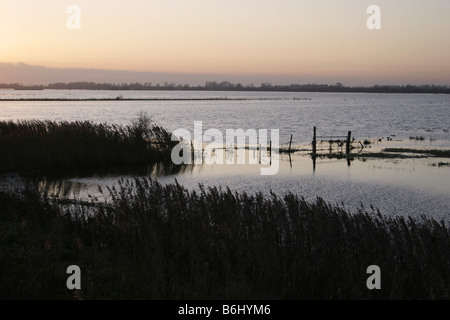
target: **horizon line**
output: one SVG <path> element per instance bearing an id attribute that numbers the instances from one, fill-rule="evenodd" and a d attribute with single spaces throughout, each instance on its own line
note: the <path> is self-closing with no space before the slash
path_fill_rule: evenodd
<path id="1" fill-rule="evenodd" d="M 15 63 L 7 62 L 0 62 L 0 84 L 18 84 L 29 86 L 47 85 L 58 83 L 71 83 L 88 82 L 106 84 L 154 83 L 163 84 L 168 83 L 178 85 L 201 86 L 208 82 L 227 82 L 244 85 L 267 84 L 275 86 L 298 85 L 314 85 L 346 83 L 346 87 L 367 87 L 379 85 L 386 86 L 401 86 L 409 85 L 422 86 L 426 85 L 441 86 L 450 86 L 450 80 L 434 79 L 394 79 L 366 76 L 354 77 L 350 76 L 302 74 L 238 73 L 195 73 L 127 70 L 78 67 L 49 67 L 42 65 L 33 65 L 22 62 Z"/>

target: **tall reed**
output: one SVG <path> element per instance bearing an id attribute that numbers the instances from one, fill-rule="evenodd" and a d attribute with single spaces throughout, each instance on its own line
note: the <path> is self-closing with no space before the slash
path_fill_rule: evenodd
<path id="1" fill-rule="evenodd" d="M 0 248 L 0 298 L 71 298 L 71 293 L 65 286 L 67 266 L 73 264 L 80 266 L 82 273 L 82 290 L 88 299 L 368 299 L 450 299 L 450 229 L 446 224 L 424 216 L 420 218 L 387 217 L 374 210 L 350 213 L 319 198 L 312 203 L 290 192 L 281 198 L 273 194 L 269 198 L 259 194 L 238 193 L 214 187 L 200 187 L 199 191 L 189 191 L 177 183 L 164 186 L 152 179 L 137 179 L 132 181 L 123 179 L 117 187 L 101 191 L 110 196 L 108 202 L 79 205 L 62 204 L 29 190 L 21 195 L 0 194 L 0 225 L 2 234 Z M 366 268 L 371 265 L 378 265 L 381 270 L 381 290 L 368 290 Z"/>
<path id="2" fill-rule="evenodd" d="M 12 121 L 0 121 L 0 172 L 21 171 L 31 172 L 36 171 L 52 172 L 58 170 L 74 168 L 78 169 L 111 166 L 127 166 L 148 164 L 157 161 L 170 159 L 170 152 L 172 145 L 169 132 L 163 128 L 152 123 L 147 119 L 140 117 L 134 124 L 126 126 L 105 123 L 99 124 L 87 121 L 61 122 L 36 120 Z"/>

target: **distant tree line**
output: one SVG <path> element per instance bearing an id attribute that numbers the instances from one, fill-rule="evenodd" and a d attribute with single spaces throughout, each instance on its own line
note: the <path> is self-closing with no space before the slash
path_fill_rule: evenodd
<path id="1" fill-rule="evenodd" d="M 440 85 L 389 85 L 359 86 L 346 86 L 339 82 L 333 85 L 325 84 L 304 84 L 274 85 L 270 83 L 261 83 L 260 87 L 253 84 L 245 84 L 238 83 L 234 84 L 228 81 L 217 82 L 215 81 L 208 81 L 203 85 L 192 86 L 188 84 L 178 84 L 166 82 L 162 84 L 142 83 L 105 83 L 85 82 L 53 83 L 46 85 L 25 85 L 17 83 L 9 84 L 0 84 L 0 88 L 7 88 L 19 90 L 67 89 L 78 90 L 178 90 L 231 91 L 269 91 L 292 92 L 355 92 L 378 93 L 441 93 L 450 94 L 450 86 Z"/>

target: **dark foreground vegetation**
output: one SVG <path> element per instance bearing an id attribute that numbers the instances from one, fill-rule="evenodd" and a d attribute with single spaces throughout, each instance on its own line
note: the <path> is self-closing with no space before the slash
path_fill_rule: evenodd
<path id="1" fill-rule="evenodd" d="M 170 154 L 172 146 L 171 135 L 167 130 L 152 123 L 150 119 L 145 114 L 141 114 L 131 125 L 125 126 L 110 124 L 96 124 L 88 121 L 64 122 L 31 120 L 14 122 L 10 121 L 0 122 L 0 172 L 51 172 L 72 169 L 83 170 L 83 168 L 103 168 L 111 166 L 132 166 L 148 164 L 166 160 L 170 161 Z"/>
<path id="2" fill-rule="evenodd" d="M 293 194 L 288 194 L 283 198 L 251 195 L 212 188 L 189 191 L 178 184 L 163 186 L 154 180 L 140 179 L 132 182 L 124 180 L 117 189 L 108 190 L 109 200 L 104 204 L 65 205 L 29 189 L 20 194 L 0 193 L 0 298 L 72 299 L 74 293 L 66 289 L 66 270 L 69 265 L 78 265 L 81 269 L 81 288 L 86 299 L 380 299 L 450 299 L 450 227 L 429 218 L 416 219 L 397 217 L 385 217 L 372 210 L 350 214 L 340 207 L 331 206 L 320 199 L 312 204 Z M 366 287 L 367 269 L 371 264 L 381 267 L 381 290 L 370 290 Z"/>

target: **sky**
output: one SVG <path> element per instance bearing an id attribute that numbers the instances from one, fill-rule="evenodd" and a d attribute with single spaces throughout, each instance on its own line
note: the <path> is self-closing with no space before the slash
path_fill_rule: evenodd
<path id="1" fill-rule="evenodd" d="M 304 83 L 330 83 L 341 82 L 347 85 L 398 84 L 450 84 L 450 1 L 445 0 L 257 0 L 47 0 L 0 0 L 0 83 L 49 81 L 78 79 L 73 70 L 82 69 L 87 80 L 91 79 L 95 70 L 98 79 L 108 82 L 108 71 L 99 77 L 99 70 L 127 70 L 127 82 L 132 71 L 137 78 L 160 79 L 157 75 L 172 75 L 173 82 L 200 82 L 204 80 L 243 82 L 271 82 L 275 84 Z M 371 14 L 366 12 L 369 5 L 378 5 L 381 11 L 381 29 L 369 30 L 366 23 Z M 80 29 L 68 29 L 67 22 L 75 16 L 66 10 L 73 4 L 80 8 Z M 22 68 L 20 73 L 13 70 L 25 65 L 41 67 L 28 69 L 53 71 L 31 76 Z"/>

